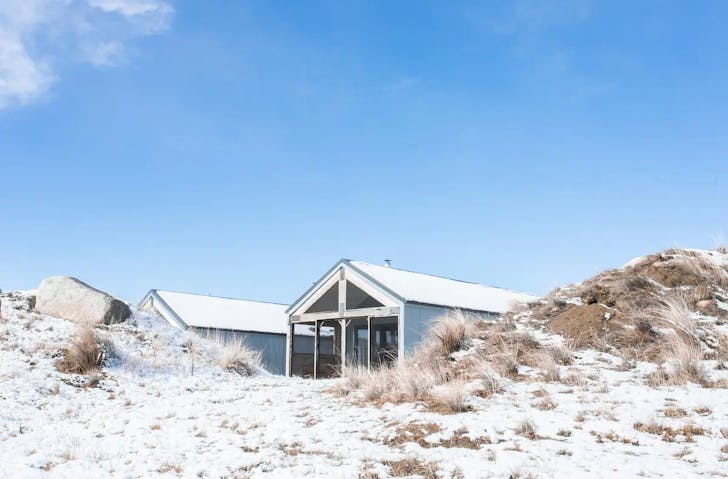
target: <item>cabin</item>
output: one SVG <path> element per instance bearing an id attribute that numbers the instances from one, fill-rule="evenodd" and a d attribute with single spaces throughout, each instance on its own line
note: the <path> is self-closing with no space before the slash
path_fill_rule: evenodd
<path id="1" fill-rule="evenodd" d="M 139 309 L 157 313 L 175 327 L 185 330 L 190 330 L 204 337 L 212 337 L 221 341 L 242 340 L 251 349 L 261 353 L 261 365 L 272 374 L 284 374 L 285 370 L 287 334 L 287 305 L 280 304 L 151 289 L 139 303 Z M 309 332 L 308 342 L 313 343 L 313 333 Z"/>
<path id="2" fill-rule="evenodd" d="M 334 377 L 339 375 L 343 367 L 378 367 L 411 353 L 422 341 L 434 320 L 454 309 L 459 309 L 487 319 L 496 319 L 514 304 L 535 301 L 538 297 L 515 291 L 394 268 L 388 262 L 383 266 L 357 261 L 342 259 L 332 267 L 286 310 L 288 317 L 286 375 L 316 378 Z"/>

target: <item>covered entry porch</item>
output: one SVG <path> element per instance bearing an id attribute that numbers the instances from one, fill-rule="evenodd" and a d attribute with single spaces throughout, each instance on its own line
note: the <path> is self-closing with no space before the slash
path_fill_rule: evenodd
<path id="1" fill-rule="evenodd" d="M 398 314 L 383 316 L 362 316 L 343 318 L 304 320 L 290 324 L 289 375 L 311 378 L 323 378 L 338 377 L 344 368 L 354 367 L 359 368 L 377 367 L 397 360 L 399 347 L 399 325 Z"/>

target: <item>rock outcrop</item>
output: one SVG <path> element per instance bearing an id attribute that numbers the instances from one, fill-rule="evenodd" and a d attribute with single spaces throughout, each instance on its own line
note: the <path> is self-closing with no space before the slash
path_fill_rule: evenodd
<path id="1" fill-rule="evenodd" d="M 38 290 L 35 307 L 36 311 L 40 313 L 65 319 L 79 324 L 90 325 L 101 323 L 108 324 L 123 322 L 131 315 L 131 311 L 126 303 L 92 287 L 73 277 L 56 276 L 44 279 L 41 283 Z"/>

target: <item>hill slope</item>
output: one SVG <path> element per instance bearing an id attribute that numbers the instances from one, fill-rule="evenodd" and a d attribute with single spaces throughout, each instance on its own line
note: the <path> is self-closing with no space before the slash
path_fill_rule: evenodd
<path id="1" fill-rule="evenodd" d="M 724 477 L 728 458 L 728 406 L 722 342 L 725 332 L 725 289 L 713 275 L 698 281 L 689 275 L 671 284 L 659 268 L 675 269 L 683 257 L 726 258 L 709 252 L 667 252 L 564 288 L 496 323 L 472 323 L 461 315 L 442 319 L 420 356 L 398 368 L 336 380 L 317 381 L 282 378 L 260 373 L 247 377 L 219 367 L 220 345 L 188 336 L 168 326 L 162 319 L 137 312 L 129 322 L 95 329 L 106 356 L 99 373 L 84 375 L 59 372 L 57 366 L 78 326 L 61 319 L 39 315 L 32 310 L 32 293 L 1 294 L 3 319 L 0 323 L 0 477 L 341 477 L 373 479 L 391 477 L 658 477 L 691 476 Z M 655 381 L 656 371 L 671 373 L 680 360 L 669 355 L 675 349 L 660 347 L 669 339 L 700 346 L 687 357 L 701 369 L 701 381 Z M 687 321 L 682 332 L 664 321 L 665 305 L 677 294 L 685 295 Z M 566 314 L 579 318 L 595 307 L 601 308 L 593 329 L 564 327 Z M 608 323 L 606 349 L 601 335 L 604 311 L 614 313 Z"/>

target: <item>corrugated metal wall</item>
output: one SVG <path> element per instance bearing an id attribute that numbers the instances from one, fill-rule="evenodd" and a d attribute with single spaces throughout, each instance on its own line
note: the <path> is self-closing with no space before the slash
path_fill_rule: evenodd
<path id="1" fill-rule="evenodd" d="M 282 334 L 238 331 L 206 328 L 190 328 L 202 336 L 207 337 L 218 338 L 222 340 L 243 340 L 247 346 L 256 351 L 261 352 L 261 362 L 263 367 L 272 374 L 276 374 L 281 375 L 285 374 L 286 350 L 286 335 Z"/>

